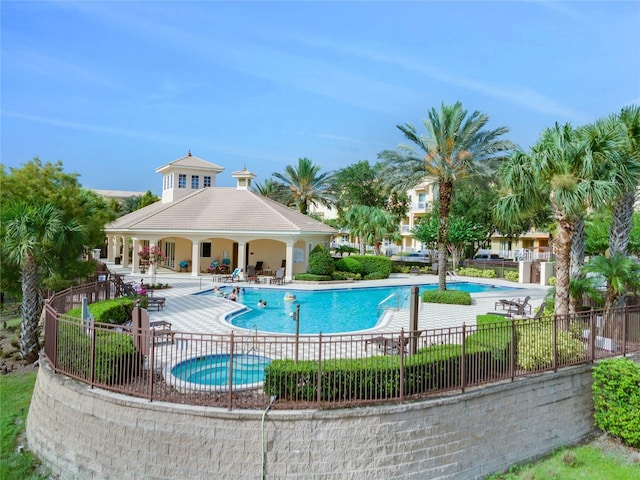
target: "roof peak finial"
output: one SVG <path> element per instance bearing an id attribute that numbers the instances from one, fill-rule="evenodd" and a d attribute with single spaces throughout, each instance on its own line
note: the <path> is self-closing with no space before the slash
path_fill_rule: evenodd
<path id="1" fill-rule="evenodd" d="M 188 155 L 186 156 L 191 157 L 192 155 L 190 149 L 188 151 Z"/>

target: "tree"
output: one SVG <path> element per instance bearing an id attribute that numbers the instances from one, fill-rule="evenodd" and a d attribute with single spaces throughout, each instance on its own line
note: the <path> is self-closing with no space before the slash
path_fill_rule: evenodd
<path id="1" fill-rule="evenodd" d="M 149 190 L 143 195 L 139 196 L 133 196 L 125 198 L 122 205 L 122 209 L 119 211 L 120 215 L 124 215 L 132 212 L 157 202 L 161 199 Z"/>
<path id="2" fill-rule="evenodd" d="M 39 323 L 42 307 L 40 273 L 49 267 L 61 254 L 64 249 L 84 244 L 86 236 L 85 229 L 74 221 L 66 220 L 62 212 L 51 204 L 32 204 L 17 201 L 2 211 L 2 255 L 10 262 L 19 266 L 21 270 L 22 300 L 22 314 L 20 352 L 22 359 L 30 363 L 37 359 L 39 348 Z"/>
<path id="3" fill-rule="evenodd" d="M 343 213 L 342 220 L 345 227 L 348 228 L 351 234 L 359 238 L 360 242 L 361 253 L 364 254 L 366 245 L 373 245 L 375 254 L 380 255 L 380 247 L 384 238 L 389 237 L 393 240 L 397 240 L 399 236 L 398 229 L 398 225 L 395 218 L 390 214 L 381 208 L 358 205 Z"/>
<path id="4" fill-rule="evenodd" d="M 606 283 L 606 290 L 605 309 L 609 309 L 621 306 L 626 292 L 634 292 L 640 289 L 640 263 L 635 259 L 617 252 L 609 258 L 602 256 L 598 256 L 591 258 L 589 262 L 584 265 L 582 271 L 587 274 L 590 273 L 596 274 L 602 278 Z"/>
<path id="5" fill-rule="evenodd" d="M 0 192 L 1 204 L 3 208 L 17 202 L 22 202 L 33 205 L 44 203 L 53 205 L 62 214 L 62 222 L 66 224 L 76 223 L 82 226 L 86 234 L 85 245 L 70 245 L 56 253 L 56 256 L 49 259 L 48 264 L 50 273 L 42 278 L 43 286 L 53 289 L 58 289 L 70 286 L 74 279 L 86 275 L 94 268 L 93 264 L 79 261 L 86 246 L 90 248 L 104 244 L 103 228 L 106 223 L 116 218 L 116 214 L 104 198 L 92 191 L 84 188 L 79 184 L 77 174 L 64 172 L 61 162 L 43 164 L 37 157 L 18 168 L 11 168 L 8 174 L 0 164 L 0 182 L 2 186 Z M 0 280 L 3 291 L 19 296 L 21 291 L 20 283 L 15 281 L 19 277 L 20 267 L 7 261 L 7 257 L 0 257 L 0 266 L 2 273 Z"/>
<path id="6" fill-rule="evenodd" d="M 632 227 L 632 217 L 637 188 L 640 183 L 640 107 L 634 105 L 623 108 L 618 118 L 618 125 L 622 131 L 623 142 L 622 157 L 622 167 L 627 171 L 620 178 L 622 185 L 621 191 L 612 204 L 613 221 L 611 225 L 609 241 L 610 251 L 612 255 L 618 252 L 627 254 L 630 234 Z"/>
<path id="7" fill-rule="evenodd" d="M 597 179 L 589 142 L 579 137 L 569 124 L 561 126 L 556 123 L 555 127 L 544 130 L 538 142 L 533 148 L 530 154 L 520 151 L 515 151 L 501 167 L 500 176 L 507 191 L 496 206 L 496 214 L 506 223 L 515 221 L 545 205 L 550 206 L 552 217 L 556 224 L 556 234 L 553 245 L 556 256 L 556 295 L 555 302 L 556 314 L 567 315 L 570 309 L 569 300 L 570 261 L 572 240 L 575 229 L 574 219 L 582 218 L 587 207 L 604 205 L 613 195 L 615 188 L 614 182 Z"/>
<path id="8" fill-rule="evenodd" d="M 269 198 L 280 203 L 290 206 L 293 204 L 291 193 L 287 187 L 283 183 L 275 181 L 272 179 L 266 179 L 263 184 L 258 183 L 254 184 L 253 190 L 264 197 Z"/>
<path id="9" fill-rule="evenodd" d="M 336 200 L 336 206 L 341 210 L 352 207 L 356 205 L 362 205 L 381 208 L 385 208 L 385 197 L 384 193 L 381 189 L 381 183 L 375 167 L 370 166 L 369 162 L 365 160 L 338 170 L 332 175 L 331 182 L 331 188 L 334 193 Z"/>
<path id="10" fill-rule="evenodd" d="M 299 158 L 297 167 L 290 165 L 286 167 L 284 173 L 273 173 L 273 176 L 282 182 L 289 189 L 294 203 L 302 214 L 307 214 L 310 205 L 322 204 L 328 206 L 332 206 L 334 202 L 334 198 L 330 191 L 330 186 L 331 174 L 327 172 L 320 175 L 320 167 L 313 164 L 311 160 L 306 158 Z"/>
<path id="11" fill-rule="evenodd" d="M 433 178 L 438 186 L 438 258 L 439 290 L 446 290 L 447 243 L 449 232 L 449 221 L 451 201 L 455 185 L 462 180 L 475 176 L 491 178 L 500 155 L 512 149 L 514 145 L 500 137 L 509 131 L 505 126 L 492 130 L 483 130 L 489 120 L 488 116 L 477 111 L 469 115 L 460 102 L 450 106 L 442 104 L 439 112 L 434 108 L 428 112 L 428 118 L 422 122 L 428 135 L 419 135 L 416 128 L 410 124 L 396 126 L 413 145 L 400 145 L 397 151 L 385 150 L 378 155 L 385 161 L 385 177 L 388 183 L 394 187 L 405 191 L 423 181 L 427 177 Z"/>

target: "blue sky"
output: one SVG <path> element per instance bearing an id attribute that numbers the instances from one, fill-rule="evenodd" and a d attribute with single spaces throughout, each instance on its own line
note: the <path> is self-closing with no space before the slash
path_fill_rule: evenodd
<path id="1" fill-rule="evenodd" d="M 326 170 L 338 169 L 365 159 L 374 164 L 380 151 L 395 148 L 404 141 L 396 126 L 407 122 L 419 126 L 430 108 L 459 101 L 470 111 L 478 110 L 490 116 L 489 127 L 509 126 L 508 138 L 526 148 L 534 143 L 543 129 L 557 122 L 581 125 L 618 111 L 624 106 L 640 102 L 640 2 L 71 2 L 1 1 L 1 155 L 4 166 L 17 167 L 38 155 L 43 162 L 62 160 L 65 171 L 80 173 L 80 183 L 89 188 L 161 192 L 161 178 L 155 169 L 190 152 L 226 168 L 218 177 L 218 186 L 235 185 L 231 172 L 247 166 L 261 182 L 306 156 Z"/>

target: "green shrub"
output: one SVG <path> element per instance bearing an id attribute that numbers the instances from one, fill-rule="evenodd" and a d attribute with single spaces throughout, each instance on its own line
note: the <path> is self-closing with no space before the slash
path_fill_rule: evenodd
<path id="1" fill-rule="evenodd" d="M 355 255 L 350 257 L 351 258 L 357 260 L 362 266 L 362 271 L 361 273 L 365 279 L 367 275 L 377 272 L 385 276 L 380 278 L 387 278 L 391 272 L 391 265 L 392 263 L 390 258 L 384 256 L 366 255 Z"/>
<path id="2" fill-rule="evenodd" d="M 96 322 L 103 323 L 123 324 L 131 320 L 132 311 L 135 306 L 136 301 L 141 300 L 141 307 L 146 308 L 148 301 L 146 296 L 134 296 L 129 297 L 121 297 L 114 299 L 100 301 L 95 303 L 89 304 L 89 311 L 91 316 Z M 77 318 L 81 318 L 82 312 L 80 307 L 67 311 L 66 315 L 72 316 Z"/>
<path id="3" fill-rule="evenodd" d="M 338 260 L 335 265 L 337 271 L 353 273 L 362 274 L 363 268 L 362 264 L 355 258 L 351 257 L 345 257 Z"/>
<path id="4" fill-rule="evenodd" d="M 553 325 L 551 321 L 529 321 L 518 324 L 518 351 L 517 362 L 518 366 L 526 370 L 536 370 L 548 368 L 553 365 Z M 556 332 L 557 338 L 557 353 L 559 366 L 571 364 L 583 360 L 585 353 L 585 348 L 580 339 L 575 339 L 571 332 L 559 330 Z"/>
<path id="5" fill-rule="evenodd" d="M 341 271 L 334 271 L 332 274 L 332 279 L 335 280 L 361 280 L 361 275 L 358 273 L 352 273 Z"/>
<path id="6" fill-rule="evenodd" d="M 299 273 L 301 274 L 296 274 L 294 277 L 295 280 L 306 281 L 328 281 L 332 280 L 332 276 L 330 275 L 319 275 L 308 273 Z"/>
<path id="7" fill-rule="evenodd" d="M 135 350 L 132 335 L 125 331 L 104 330 L 96 329 L 94 378 L 97 383 L 106 384 L 111 384 L 128 381 L 139 373 L 143 365 L 144 357 Z M 59 326 L 58 355 L 58 361 L 65 371 L 86 380 L 90 379 L 91 338 L 85 334 L 79 321 L 76 323 L 61 322 Z"/>
<path id="8" fill-rule="evenodd" d="M 308 273 L 316 275 L 325 275 L 330 276 L 335 269 L 335 263 L 328 249 L 321 244 L 318 244 L 312 251 L 309 256 Z"/>
<path id="9" fill-rule="evenodd" d="M 553 276 L 549 278 L 548 282 L 550 286 L 555 286 L 557 281 L 556 277 L 554 276 Z"/>
<path id="10" fill-rule="evenodd" d="M 456 270 L 459 275 L 472 277 L 483 278 L 496 278 L 497 274 L 495 270 L 491 269 L 481 269 L 470 267 L 466 267 Z"/>
<path id="11" fill-rule="evenodd" d="M 379 272 L 375 271 L 377 272 L 372 272 L 367 274 L 364 276 L 364 280 L 377 280 L 384 279 L 388 278 L 389 275 L 382 272 Z"/>
<path id="12" fill-rule="evenodd" d="M 505 279 L 511 281 L 518 282 L 519 280 L 519 272 L 515 271 L 505 271 L 504 276 Z"/>
<path id="13" fill-rule="evenodd" d="M 640 364 L 625 358 L 604 360 L 594 367 L 593 372 L 594 382 L 592 387 L 594 396 L 594 405 L 595 411 L 594 418 L 596 426 L 616 437 L 620 438 L 628 445 L 635 448 L 640 448 Z"/>
<path id="14" fill-rule="evenodd" d="M 434 303 L 465 305 L 471 305 L 472 301 L 470 293 L 458 290 L 448 290 L 444 291 L 436 290 L 426 290 L 422 292 L 421 297 L 423 302 Z"/>

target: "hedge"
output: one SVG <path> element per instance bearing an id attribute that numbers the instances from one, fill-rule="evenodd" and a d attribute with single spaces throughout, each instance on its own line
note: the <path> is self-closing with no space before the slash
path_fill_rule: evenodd
<path id="1" fill-rule="evenodd" d="M 330 276 L 335 269 L 335 263 L 328 249 L 321 244 L 318 244 L 311 252 L 309 256 L 308 273 L 318 275 L 325 275 Z"/>
<path id="2" fill-rule="evenodd" d="M 377 355 L 369 357 L 354 359 L 331 359 L 322 363 L 320 377 L 320 400 L 326 402 L 383 399 L 394 399 L 400 395 L 400 373 L 401 361 L 399 356 Z M 461 345 L 433 345 L 419 350 L 413 355 L 404 358 L 404 395 L 414 395 L 436 390 L 461 387 L 460 370 L 462 351 Z M 478 332 L 469 336 L 465 345 L 466 382 L 489 380 L 494 376 L 494 372 L 502 372 L 509 358 L 510 344 L 510 322 L 501 317 L 488 315 L 478 319 Z M 269 395 L 274 395 L 283 400 L 307 401 L 313 402 L 318 400 L 318 362 L 312 360 L 295 362 L 289 359 L 272 361 L 265 369 L 264 391 Z"/>
<path id="3" fill-rule="evenodd" d="M 366 279 L 368 275 L 376 273 L 383 276 L 379 278 L 388 278 L 391 272 L 391 265 L 392 263 L 390 258 L 384 256 L 366 255 L 352 255 L 350 258 L 358 261 L 362 266 L 362 276 Z"/>
<path id="4" fill-rule="evenodd" d="M 363 270 L 363 265 L 356 258 L 352 257 L 345 257 L 336 261 L 335 265 L 337 271 L 352 273 L 357 274 L 362 274 Z"/>
<path id="5" fill-rule="evenodd" d="M 536 320 L 517 323 L 518 339 L 517 347 L 518 351 L 517 365 L 523 369 L 532 371 L 549 368 L 553 365 L 553 321 Z M 570 332 L 559 330 L 556 332 L 557 338 L 557 353 L 559 366 L 575 363 L 584 359 L 585 353 L 585 347 L 581 340 L 577 338 Z"/>
<path id="6" fill-rule="evenodd" d="M 432 303 L 466 305 L 472 305 L 471 293 L 458 290 L 448 290 L 442 291 L 435 289 L 433 290 L 424 290 L 421 295 L 422 302 Z"/>
<path id="7" fill-rule="evenodd" d="M 89 311 L 92 317 L 95 321 L 100 323 L 123 324 L 131 320 L 132 311 L 137 301 L 141 299 L 141 306 L 145 307 L 144 303 L 148 302 L 147 296 L 129 296 L 127 297 L 120 297 L 116 299 L 111 299 L 89 304 Z M 81 306 L 66 312 L 66 315 L 81 318 L 82 312 Z"/>
<path id="8" fill-rule="evenodd" d="M 625 444 L 635 448 L 640 448 L 640 365 L 626 358 L 619 358 L 602 361 L 594 367 L 593 372 L 594 383 L 592 387 L 594 398 L 594 405 L 595 411 L 594 418 L 596 426 L 616 437 L 620 438 Z"/>

